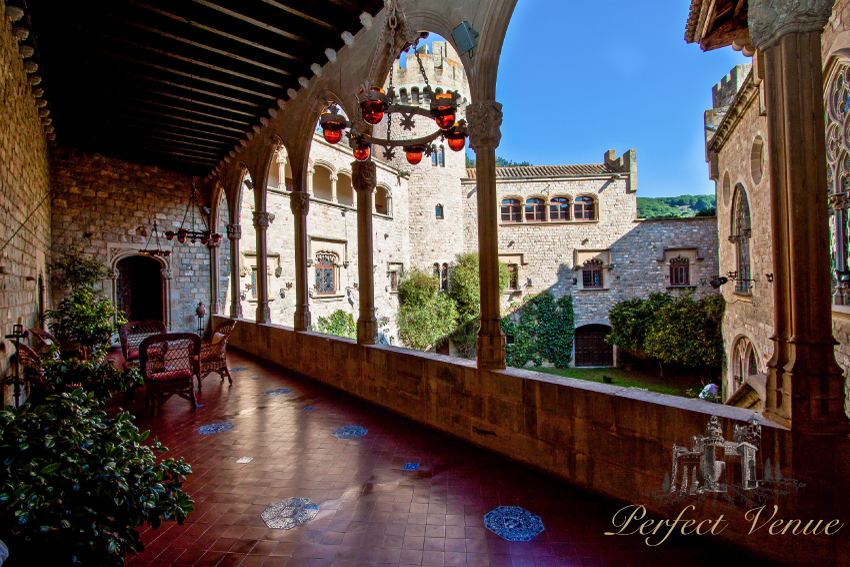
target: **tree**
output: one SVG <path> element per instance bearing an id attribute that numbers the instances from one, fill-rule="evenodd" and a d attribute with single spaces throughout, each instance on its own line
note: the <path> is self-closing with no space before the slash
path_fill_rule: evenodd
<path id="1" fill-rule="evenodd" d="M 605 338 L 607 342 L 640 357 L 644 354 L 646 337 L 653 325 L 657 314 L 660 309 L 673 301 L 673 297 L 668 293 L 652 292 L 647 299 L 633 298 L 622 300 L 613 305 L 609 314 L 612 328 L 612 332 Z"/>
<path id="2" fill-rule="evenodd" d="M 404 274 L 399 283 L 399 293 L 400 307 L 398 320 L 400 340 L 408 347 L 419 350 L 426 350 L 451 335 L 457 325 L 458 313 L 454 303 L 446 294 L 438 293 L 439 283 L 437 279 L 418 269 L 412 269 Z"/>
<path id="3" fill-rule="evenodd" d="M 109 273 L 107 265 L 98 259 L 84 253 L 82 245 L 77 243 L 65 247 L 55 261 L 50 264 L 54 282 L 61 286 L 76 290 L 82 287 L 90 288 L 106 279 Z"/>
<path id="4" fill-rule="evenodd" d="M 346 312 L 340 309 L 332 313 L 329 318 L 322 317 L 318 317 L 317 322 L 318 332 L 326 334 L 351 338 L 356 338 L 357 327 L 352 314 Z"/>
<path id="5" fill-rule="evenodd" d="M 711 295 L 696 302 L 689 293 L 675 299 L 658 310 L 655 320 L 645 339 L 646 353 L 664 363 L 676 363 L 695 368 L 700 368 L 712 373 L 721 367 L 723 352 L 723 344 L 721 330 L 725 301 L 721 295 Z"/>
<path id="6" fill-rule="evenodd" d="M 479 258 L 477 253 L 458 254 L 450 272 L 449 295 L 455 304 L 459 318 L 457 328 L 451 337 L 462 357 L 473 358 L 475 354 L 478 325 L 478 321 L 480 314 L 480 291 Z M 505 264 L 499 263 L 499 293 L 503 293 L 509 282 L 510 275 Z"/>

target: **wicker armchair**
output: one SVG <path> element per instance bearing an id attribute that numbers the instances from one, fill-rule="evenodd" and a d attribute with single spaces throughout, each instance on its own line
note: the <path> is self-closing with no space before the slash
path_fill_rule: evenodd
<path id="1" fill-rule="evenodd" d="M 144 381 L 148 406 L 152 410 L 153 416 L 157 416 L 159 406 L 171 396 L 175 394 L 191 402 L 193 412 L 197 407 L 194 391 L 193 377 L 199 375 L 199 360 L 201 348 L 201 340 L 198 335 L 191 333 L 163 333 L 150 336 L 144 339 L 139 346 L 139 353 L 140 366 Z"/>
<path id="2" fill-rule="evenodd" d="M 198 390 L 201 390 L 201 383 L 204 378 L 212 373 L 218 373 L 223 381 L 226 376 L 230 385 L 232 385 L 232 378 L 227 367 L 226 354 L 226 348 L 229 337 L 237 321 L 229 320 L 217 326 L 212 335 L 211 340 L 202 342 L 200 361 L 200 372 L 198 375 Z"/>
<path id="3" fill-rule="evenodd" d="M 166 326 L 162 321 L 156 320 L 144 320 L 142 321 L 135 321 L 126 323 L 119 328 L 119 335 L 124 359 L 126 367 L 138 364 L 140 355 L 140 344 L 149 336 L 166 333 Z"/>
<path id="4" fill-rule="evenodd" d="M 29 401 L 35 404 L 43 402 L 47 396 L 57 391 L 57 384 L 53 383 L 44 370 L 42 363 L 42 358 L 32 349 L 25 345 L 21 344 L 17 353 L 25 377 L 25 381 L 29 383 L 31 387 Z M 82 383 L 74 383 L 65 385 L 70 389 L 81 387 Z"/>
<path id="5" fill-rule="evenodd" d="M 29 333 L 33 339 L 32 343 L 33 345 L 32 350 L 41 355 L 51 352 L 54 347 L 58 348 L 61 346 L 59 341 L 49 332 L 36 328 L 30 328 Z"/>

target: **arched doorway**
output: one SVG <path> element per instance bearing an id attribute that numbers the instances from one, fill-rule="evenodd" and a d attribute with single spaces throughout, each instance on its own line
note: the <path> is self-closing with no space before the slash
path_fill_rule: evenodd
<path id="1" fill-rule="evenodd" d="M 758 366 L 758 358 L 755 349 L 750 340 L 746 337 L 741 337 L 735 344 L 733 349 L 732 364 L 732 385 L 730 394 L 736 392 L 744 383 L 748 377 L 759 373 Z"/>
<path id="2" fill-rule="evenodd" d="M 598 324 L 593 324 L 580 327 L 575 330 L 575 366 L 613 366 L 613 346 L 605 341 L 605 336 L 611 333 L 611 327 L 606 325 Z"/>
<path id="3" fill-rule="evenodd" d="M 119 260 L 116 265 L 118 276 L 116 284 L 116 304 L 119 310 L 123 312 L 128 321 L 153 320 L 165 321 L 164 316 L 163 286 L 161 272 L 162 266 L 156 259 L 145 256 L 131 256 Z"/>

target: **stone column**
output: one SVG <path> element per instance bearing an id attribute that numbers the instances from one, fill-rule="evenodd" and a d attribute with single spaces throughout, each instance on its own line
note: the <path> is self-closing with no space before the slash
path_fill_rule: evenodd
<path id="1" fill-rule="evenodd" d="M 281 191 L 286 190 L 285 179 L 285 169 L 287 158 L 287 152 L 286 148 L 282 146 L 278 151 L 277 158 L 278 169 L 279 175 L 279 183 L 278 187 Z"/>
<path id="2" fill-rule="evenodd" d="M 476 153 L 476 173 L 478 222 L 480 293 L 480 325 L 477 341 L 477 364 L 479 369 L 502 369 L 506 368 L 505 337 L 501 329 L 498 252 L 498 231 L 499 207 L 497 202 L 495 149 L 500 144 L 502 116 L 501 104 L 493 100 L 471 103 L 466 109 L 469 125 L 470 146 Z"/>
<path id="3" fill-rule="evenodd" d="M 256 233 L 257 255 L 257 297 L 258 301 L 256 315 L 256 322 L 264 324 L 271 323 L 268 289 L 268 269 L 267 246 L 267 231 L 272 219 L 272 215 L 265 211 L 253 211 L 253 220 Z"/>
<path id="4" fill-rule="evenodd" d="M 331 194 L 332 192 L 331 199 L 333 202 L 337 202 L 337 183 L 338 177 L 336 173 L 331 173 Z"/>
<path id="5" fill-rule="evenodd" d="M 227 235 L 230 245 L 230 262 L 231 284 L 230 288 L 231 294 L 230 318 L 234 319 L 238 319 L 242 318 L 241 294 L 241 276 L 239 266 L 240 257 L 239 244 L 241 237 L 241 226 L 238 224 L 227 224 Z"/>
<path id="6" fill-rule="evenodd" d="M 210 290 L 209 311 L 210 315 L 219 314 L 220 274 L 220 256 L 219 254 L 220 242 L 214 242 L 210 240 L 207 245 L 210 255 L 210 274 L 211 278 L 210 285 Z"/>
<path id="7" fill-rule="evenodd" d="M 314 168 L 310 165 L 307 171 L 307 192 L 309 195 L 313 195 L 313 176 L 315 172 Z"/>
<path id="8" fill-rule="evenodd" d="M 311 322 L 311 315 L 309 305 L 309 282 L 307 262 L 309 253 L 307 235 L 307 216 L 309 212 L 310 198 L 308 193 L 300 190 L 291 192 L 290 199 L 291 210 L 294 218 L 295 264 L 296 308 L 294 320 L 294 331 L 308 331 L 312 329 Z"/>
<path id="9" fill-rule="evenodd" d="M 835 359 L 831 308 L 829 232 L 828 223 L 821 34 L 831 14 L 834 0 L 812 0 L 796 3 L 773 0 L 751 0 L 749 4 L 749 29 L 753 44 L 764 56 L 769 141 L 771 225 L 773 241 L 775 332 L 773 337 L 774 353 L 769 363 L 765 417 L 800 432 L 825 433 L 848 430 L 848 420 L 844 412 L 844 376 Z"/>
<path id="10" fill-rule="evenodd" d="M 376 186 L 376 166 L 374 161 L 352 161 L 352 183 L 357 195 L 358 274 L 359 284 L 358 283 L 360 313 L 357 324 L 357 343 L 370 345 L 377 343 L 377 320 L 375 314 L 373 261 L 373 231 L 372 226 L 373 196 Z"/>

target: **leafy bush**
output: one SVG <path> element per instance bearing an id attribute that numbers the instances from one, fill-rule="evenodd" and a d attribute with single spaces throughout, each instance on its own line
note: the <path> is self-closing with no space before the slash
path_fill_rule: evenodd
<path id="1" fill-rule="evenodd" d="M 458 327 L 451 337 L 457 348 L 460 355 L 467 358 L 474 358 L 476 351 L 476 343 L 480 312 L 480 286 L 479 257 L 477 253 L 458 254 L 450 272 L 449 295 L 456 305 L 459 317 Z M 510 275 L 505 264 L 499 262 L 499 294 L 503 293 L 509 283 Z"/>
<path id="2" fill-rule="evenodd" d="M 400 340 L 408 347 L 419 350 L 425 350 L 448 337 L 456 328 L 458 316 L 454 303 L 444 294 L 438 293 L 439 281 L 416 268 L 405 273 L 399 283 L 399 291 L 400 307 L 398 320 Z"/>
<path id="3" fill-rule="evenodd" d="M 721 295 L 712 295 L 695 302 L 690 294 L 685 294 L 664 306 L 658 311 L 655 322 L 646 337 L 646 353 L 664 363 L 674 363 L 707 370 L 718 369 L 722 363 L 723 349 L 721 330 L 725 301 Z"/>
<path id="4" fill-rule="evenodd" d="M 647 299 L 635 298 L 622 300 L 613 305 L 609 314 L 613 332 L 606 337 L 606 341 L 639 357 L 644 356 L 646 335 L 650 330 L 655 321 L 656 315 L 661 308 L 673 301 L 673 297 L 668 293 L 652 292 Z"/>
<path id="5" fill-rule="evenodd" d="M 143 549 L 137 529 L 146 522 L 156 529 L 165 521 L 174 520 L 181 525 L 195 504 L 181 488 L 191 469 L 182 459 L 156 462 L 155 452 L 168 451 L 158 442 L 143 447 L 149 432 L 139 433 L 125 411 L 110 419 L 102 411 L 92 410 L 95 395 L 78 390 L 50 397 L 47 405 L 8 408 L 0 412 L 0 458 L 5 466 L 0 471 L 0 529 L 13 561 L 20 557 L 20 565 L 59 565 L 122 566 L 126 552 L 136 554 Z"/>
<path id="6" fill-rule="evenodd" d="M 356 338 L 357 327 L 352 314 L 351 314 L 340 309 L 333 312 L 329 318 L 322 317 L 318 317 L 317 326 L 320 333 L 351 338 Z"/>
<path id="7" fill-rule="evenodd" d="M 572 360 L 572 351 L 574 336 L 574 313 L 572 296 L 564 296 L 556 300 L 550 291 L 545 291 L 535 296 L 527 297 L 523 305 L 510 315 L 502 320 L 502 328 L 506 335 L 513 335 L 513 343 L 506 346 L 507 365 L 514 367 L 522 367 L 530 361 L 539 367 L 545 358 L 559 368 L 567 368 Z"/>
<path id="8" fill-rule="evenodd" d="M 91 257 L 84 253 L 82 245 L 78 244 L 72 244 L 65 248 L 51 265 L 51 269 L 55 283 L 65 287 L 69 287 L 74 290 L 84 287 L 90 288 L 106 279 L 109 273 L 107 265 L 98 259 Z"/>
<path id="9" fill-rule="evenodd" d="M 114 306 L 112 302 L 90 288 L 85 286 L 74 289 L 72 293 L 61 301 L 56 310 L 50 311 L 46 315 L 51 319 L 50 326 L 51 331 L 61 343 L 78 341 L 82 346 L 92 349 L 108 346 L 111 342 L 115 327 L 112 322 L 113 318 L 117 319 L 119 325 L 126 322 L 123 316 Z"/>
<path id="10" fill-rule="evenodd" d="M 43 359 L 41 365 L 47 383 L 58 393 L 72 391 L 78 387 L 93 395 L 93 399 L 98 402 L 108 401 L 115 392 L 127 392 L 142 385 L 143 381 L 138 368 L 131 368 L 123 370 L 116 367 L 113 361 L 100 354 L 85 361 L 73 358 L 66 360 Z"/>

